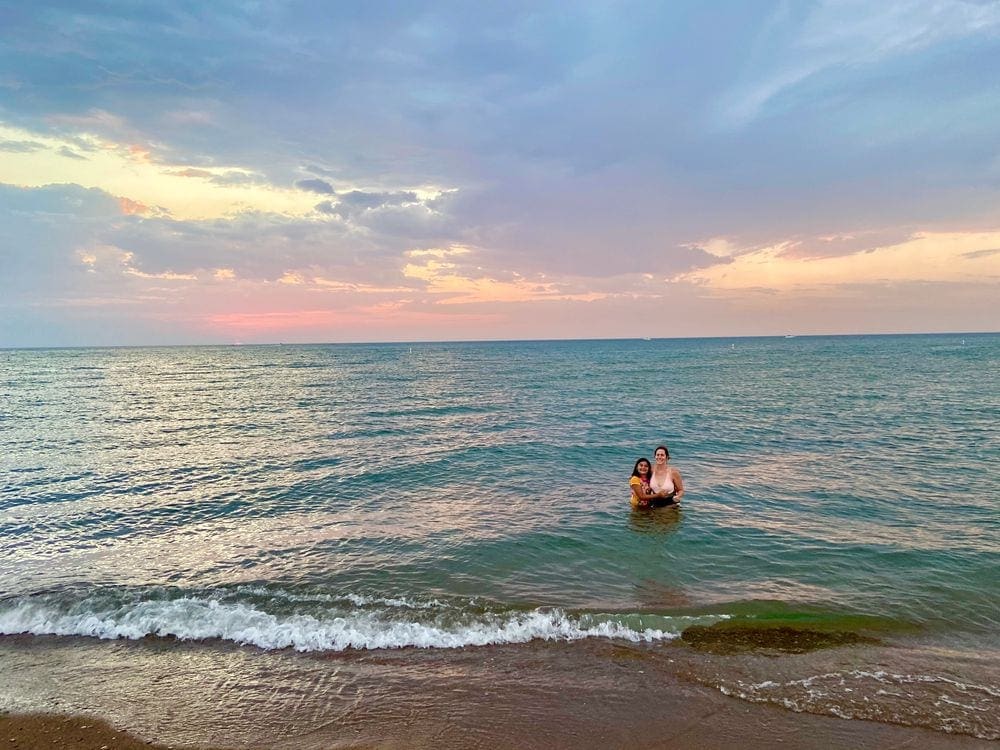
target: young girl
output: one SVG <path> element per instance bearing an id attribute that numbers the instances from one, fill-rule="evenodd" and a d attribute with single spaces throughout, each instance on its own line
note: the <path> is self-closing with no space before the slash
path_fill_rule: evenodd
<path id="1" fill-rule="evenodd" d="M 639 458 L 636 462 L 629 482 L 631 493 L 630 501 L 633 508 L 640 507 L 648 507 L 650 499 L 655 497 L 655 493 L 651 490 L 649 482 L 651 471 L 651 465 L 648 459 L 644 458 Z"/>

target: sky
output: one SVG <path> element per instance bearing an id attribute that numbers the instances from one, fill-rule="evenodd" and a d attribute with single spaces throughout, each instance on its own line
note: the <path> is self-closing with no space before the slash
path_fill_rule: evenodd
<path id="1" fill-rule="evenodd" d="M 564 2 L 156 2 L 73 1 L 0 4 L 0 347 L 43 346 L 783 335 L 1000 331 L 1000 0 Z"/>

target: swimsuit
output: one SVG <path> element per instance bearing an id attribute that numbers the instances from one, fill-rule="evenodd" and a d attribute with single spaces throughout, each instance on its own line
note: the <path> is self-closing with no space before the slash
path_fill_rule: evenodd
<path id="1" fill-rule="evenodd" d="M 651 498 L 648 503 L 650 507 L 662 507 L 676 505 L 677 503 L 674 498 L 674 493 L 670 493 L 667 497 Z"/>
<path id="2" fill-rule="evenodd" d="M 661 483 L 656 476 L 651 475 L 650 480 L 650 486 L 653 491 L 658 493 L 664 491 L 668 493 L 666 497 L 651 498 L 648 503 L 650 507 L 662 507 L 677 504 L 674 498 L 676 491 L 672 478 L 673 473 L 668 467 L 664 479 Z"/>
<path id="3" fill-rule="evenodd" d="M 672 472 L 669 467 L 666 470 L 666 475 L 663 479 L 662 484 L 660 481 L 655 475 L 651 475 L 650 480 L 650 485 L 654 492 L 660 493 L 664 491 L 672 495 L 675 491 L 674 484 L 672 478 Z"/>

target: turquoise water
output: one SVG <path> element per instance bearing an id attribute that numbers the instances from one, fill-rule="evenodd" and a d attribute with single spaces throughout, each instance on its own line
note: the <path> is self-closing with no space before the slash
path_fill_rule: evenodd
<path id="1" fill-rule="evenodd" d="M 906 673 L 893 672 L 895 686 L 950 680 L 968 687 L 967 706 L 930 727 L 1000 737 L 993 723 L 961 723 L 1000 706 L 993 657 L 1000 618 L 1000 479 L 1000 334 L 679 340 L 37 350 L 0 350 L 0 633 L 113 638 L 170 637 L 314 652 L 411 647 L 441 649 L 538 641 L 609 640 L 681 647 L 680 633 L 692 625 L 774 624 L 857 633 L 908 648 Z M 688 489 L 682 510 L 630 511 L 627 482 L 634 460 L 665 441 Z M 773 674 L 740 675 L 741 690 L 715 677 L 719 690 L 800 710 L 846 712 L 842 694 L 822 706 L 797 705 L 794 685 L 773 700 L 759 689 Z M 986 656 L 958 675 L 912 658 L 919 650 Z"/>

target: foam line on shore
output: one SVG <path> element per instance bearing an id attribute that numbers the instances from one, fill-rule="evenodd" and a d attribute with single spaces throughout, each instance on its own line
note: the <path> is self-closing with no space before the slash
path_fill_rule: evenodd
<path id="1" fill-rule="evenodd" d="M 925 727 L 950 733 L 962 733 L 989 740 L 1000 740 L 1000 732 L 995 717 L 1000 715 L 1000 690 L 995 686 L 956 680 L 940 674 L 903 674 L 880 670 L 850 670 L 824 673 L 791 680 L 768 680 L 754 682 L 713 678 L 708 681 L 724 694 L 755 703 L 768 703 L 799 712 L 833 715 L 840 718 L 878 721 Z"/>

